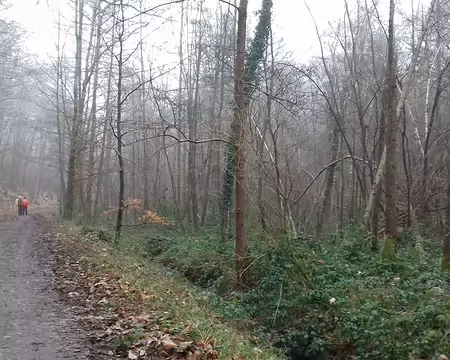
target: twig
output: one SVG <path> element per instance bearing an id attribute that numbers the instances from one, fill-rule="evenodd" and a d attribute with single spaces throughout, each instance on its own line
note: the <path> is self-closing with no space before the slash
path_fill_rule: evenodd
<path id="1" fill-rule="evenodd" d="M 273 328 L 275 324 L 277 315 L 281 301 L 283 289 L 284 279 L 284 273 L 283 276 L 282 281 L 280 286 L 279 297 L 277 303 L 276 311 L 275 311 L 273 320 L 272 327 Z"/>
<path id="2" fill-rule="evenodd" d="M 219 0 L 219 2 L 221 2 L 235 8 L 237 10 L 239 10 L 239 7 L 234 4 L 232 4 L 232 3 L 225 0 Z"/>
<path id="3" fill-rule="evenodd" d="M 350 155 L 347 155 L 342 158 L 336 160 L 328 164 L 320 170 L 318 174 L 314 177 L 305 189 L 293 203 L 293 205 L 296 205 L 298 201 L 302 198 L 317 179 L 324 171 L 330 167 L 335 165 L 343 160 L 348 159 L 357 160 L 363 162 L 367 164 L 368 163 L 364 160 Z"/>

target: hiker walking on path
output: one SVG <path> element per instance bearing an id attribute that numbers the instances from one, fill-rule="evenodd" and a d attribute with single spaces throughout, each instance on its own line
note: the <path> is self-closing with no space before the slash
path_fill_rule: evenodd
<path id="1" fill-rule="evenodd" d="M 27 212 L 29 204 L 29 199 L 28 201 L 27 197 L 24 197 L 24 198 L 21 203 L 22 211 L 22 215 L 27 215 Z"/>
<path id="2" fill-rule="evenodd" d="M 18 214 L 20 217 L 23 213 L 22 202 L 22 198 L 20 196 L 15 200 L 17 201 L 15 201 L 18 212 Z"/>

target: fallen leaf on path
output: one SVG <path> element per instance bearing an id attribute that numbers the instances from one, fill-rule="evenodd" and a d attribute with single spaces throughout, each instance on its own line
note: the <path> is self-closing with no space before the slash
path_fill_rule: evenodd
<path id="1" fill-rule="evenodd" d="M 161 341 L 163 346 L 165 350 L 172 350 L 177 347 L 177 344 L 176 344 L 170 339 L 168 335 L 165 335 L 163 339 Z"/>
<path id="2" fill-rule="evenodd" d="M 179 344 L 177 351 L 180 352 L 185 352 L 191 349 L 192 345 L 192 342 L 183 342 Z"/>
<path id="3" fill-rule="evenodd" d="M 128 354 L 128 359 L 134 360 L 138 359 L 138 356 L 133 353 L 134 352 L 129 351 Z"/>

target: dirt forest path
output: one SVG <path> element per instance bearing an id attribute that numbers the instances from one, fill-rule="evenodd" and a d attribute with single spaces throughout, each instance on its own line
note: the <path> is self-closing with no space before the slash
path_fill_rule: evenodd
<path id="1" fill-rule="evenodd" d="M 47 244 L 40 235 L 38 223 L 33 216 L 5 216 L 0 221 L 0 360 L 29 360 L 88 359 L 89 355 L 83 343 L 85 336 L 82 331 L 70 317 L 70 313 L 60 301 L 57 294 L 53 289 L 53 259 Z"/>

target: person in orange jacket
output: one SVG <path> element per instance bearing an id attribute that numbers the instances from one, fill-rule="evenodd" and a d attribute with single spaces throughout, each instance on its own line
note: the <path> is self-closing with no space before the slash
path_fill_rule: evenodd
<path id="1" fill-rule="evenodd" d="M 27 197 L 24 197 L 22 201 L 22 209 L 23 215 L 27 215 L 28 205 L 29 207 L 29 201 Z"/>

